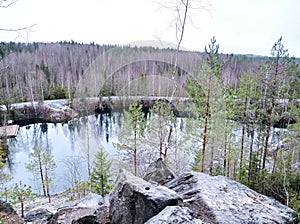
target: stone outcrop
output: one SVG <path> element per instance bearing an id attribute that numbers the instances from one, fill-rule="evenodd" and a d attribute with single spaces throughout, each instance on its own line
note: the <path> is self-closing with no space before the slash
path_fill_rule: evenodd
<path id="1" fill-rule="evenodd" d="M 2 220 L 1 221 L 6 224 L 22 224 L 24 223 L 23 219 L 19 217 L 19 216 L 10 204 L 6 202 L 0 200 L 0 216 Z"/>
<path id="2" fill-rule="evenodd" d="M 44 208 L 40 208 L 29 211 L 26 215 L 25 214 L 24 220 L 27 224 L 32 223 L 37 224 L 41 224 L 46 223 L 52 218 L 53 214 L 53 213 Z"/>
<path id="3" fill-rule="evenodd" d="M 82 223 L 93 223 L 98 224 L 95 222 L 96 218 L 96 210 L 92 208 L 84 207 L 76 207 L 74 208 L 65 208 L 60 210 L 56 213 L 54 215 L 50 221 L 49 223 L 52 224 L 63 224 Z M 85 222 L 82 221 L 85 220 Z"/>
<path id="4" fill-rule="evenodd" d="M 97 222 L 103 224 L 110 224 L 109 209 L 109 203 L 108 201 L 106 202 L 100 206 L 100 207 L 97 211 L 96 223 Z"/>
<path id="5" fill-rule="evenodd" d="M 78 113 L 76 112 L 71 108 L 67 106 L 64 106 L 60 108 L 55 108 L 49 105 L 46 105 L 41 109 L 44 115 L 45 116 L 41 118 L 46 120 L 48 119 L 52 122 L 59 122 L 68 120 L 77 116 L 78 116 Z"/>
<path id="6" fill-rule="evenodd" d="M 140 224 L 144 223 L 149 224 L 228 224 L 278 224 L 295 224 L 298 222 L 297 213 L 291 209 L 275 200 L 260 194 L 237 182 L 223 176 L 210 176 L 202 173 L 194 172 L 187 172 L 182 174 L 163 185 L 158 184 L 162 177 L 161 170 L 166 168 L 162 161 L 158 160 L 152 168 L 150 177 L 157 176 L 151 174 L 158 173 L 158 179 L 149 178 L 150 183 L 122 169 L 117 178 L 114 189 L 111 192 L 104 200 L 100 195 L 94 194 L 89 194 L 81 199 L 61 204 L 54 210 L 49 204 L 44 207 L 36 208 L 26 213 L 25 222 L 33 224 L 81 224 L 85 223 L 102 224 Z M 10 205 L 2 202 L 0 205 L 0 215 L 4 217 L 7 224 L 16 223 L 23 223 L 14 211 Z M 163 175 L 167 180 L 169 175 Z"/>
<path id="7" fill-rule="evenodd" d="M 164 184 L 169 181 L 173 179 L 175 176 L 173 172 L 169 169 L 163 161 L 162 158 L 160 158 L 155 162 L 154 162 L 149 166 L 143 179 L 147 181 L 153 181 L 163 185 Z"/>
<path id="8" fill-rule="evenodd" d="M 180 206 L 168 206 L 157 215 L 148 220 L 145 224 L 164 224 L 168 223 L 173 224 L 171 223 L 182 224 L 204 224 L 201 220 L 197 219 L 194 218 L 192 212 L 189 208 Z"/>
<path id="9" fill-rule="evenodd" d="M 139 178 L 124 170 L 119 173 L 116 183 L 115 187 L 111 192 L 109 201 L 110 205 L 109 211 L 110 215 L 111 224 L 125 224 L 129 223 L 138 224 L 143 224 L 149 219 L 161 212 L 165 207 L 170 206 L 182 205 L 182 198 L 172 190 L 162 186 L 151 183 Z"/>
<path id="10" fill-rule="evenodd" d="M 184 205 L 192 210 L 195 217 L 205 222 L 213 224 L 216 223 L 220 224 L 231 223 L 239 224 L 254 223 L 282 223 L 297 223 L 297 213 L 291 209 L 275 200 L 260 194 L 237 182 L 223 176 L 210 176 L 202 173 L 192 172 L 188 172 L 183 174 L 166 184 L 166 186 L 175 191 L 183 197 Z"/>
<path id="11" fill-rule="evenodd" d="M 102 196 L 95 194 L 91 193 L 82 198 L 66 203 L 59 209 L 57 213 L 54 214 L 49 223 L 52 224 L 79 223 L 93 223 L 97 224 L 96 220 L 97 216 L 97 211 L 104 202 L 104 200 Z"/>
<path id="12" fill-rule="evenodd" d="M 66 104 L 68 104 L 67 100 L 51 100 L 47 101 L 43 101 L 43 103 L 37 102 L 28 102 L 13 104 L 10 109 L 11 111 L 12 117 L 9 117 L 17 123 L 20 124 L 26 123 L 26 121 L 35 120 L 39 120 L 45 122 L 61 122 L 66 121 L 78 116 L 78 112 L 73 109 Z"/>

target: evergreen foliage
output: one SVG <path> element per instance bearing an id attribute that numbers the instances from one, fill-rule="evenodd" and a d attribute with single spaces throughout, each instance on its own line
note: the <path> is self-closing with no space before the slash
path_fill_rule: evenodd
<path id="1" fill-rule="evenodd" d="M 28 185 L 21 183 L 23 182 L 19 182 L 19 184 L 15 184 L 14 188 L 12 190 L 11 195 L 11 199 L 13 204 L 18 203 L 22 204 L 21 205 L 21 217 L 24 218 L 24 202 L 33 195 L 31 188 L 31 186 L 26 186 Z"/>
<path id="2" fill-rule="evenodd" d="M 56 164 L 54 160 L 53 156 L 48 150 L 46 147 L 38 146 L 40 145 L 35 144 L 32 150 L 29 155 L 30 160 L 26 164 L 25 166 L 28 171 L 32 172 L 33 176 L 38 177 L 40 181 L 43 193 L 44 196 L 48 196 L 50 201 L 50 187 L 53 180 L 53 171 L 56 167 Z"/>
<path id="3" fill-rule="evenodd" d="M 128 111 L 124 111 L 124 126 L 122 131 L 118 135 L 119 143 L 116 145 L 119 151 L 120 149 L 123 153 L 123 159 L 130 162 L 133 166 L 133 170 L 135 175 L 137 175 L 138 170 L 138 163 L 142 158 L 138 157 L 141 155 L 141 150 L 142 143 L 141 139 L 143 138 L 145 129 L 146 127 L 145 116 L 142 110 L 142 105 L 137 103 L 138 102 L 133 102 L 130 106 Z"/>
<path id="4" fill-rule="evenodd" d="M 93 165 L 93 169 L 90 176 L 90 180 L 92 189 L 92 193 L 93 192 L 97 193 L 104 197 L 105 195 L 109 193 L 113 186 L 112 183 L 112 175 L 111 171 L 112 161 L 108 159 L 108 155 L 107 154 L 103 149 L 103 147 L 102 146 L 98 152 L 97 151 L 96 158 Z"/>

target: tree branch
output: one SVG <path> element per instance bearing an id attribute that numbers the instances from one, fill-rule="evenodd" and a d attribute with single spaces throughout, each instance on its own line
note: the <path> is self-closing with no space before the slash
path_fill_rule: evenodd
<path id="1" fill-rule="evenodd" d="M 26 29 L 26 31 L 30 30 L 31 31 L 33 27 L 37 25 L 38 24 L 33 24 L 33 25 L 26 27 L 19 28 L 13 29 L 9 28 L 11 29 L 4 28 L 0 28 L 0 31 L 13 32 L 18 32 L 25 31 Z"/>
<path id="2" fill-rule="evenodd" d="M 7 8 L 19 0 L 0 0 L 0 8 Z"/>
<path id="3" fill-rule="evenodd" d="M 27 27 L 15 28 L 17 29 L 9 28 L 11 29 L 4 28 L 0 28 L 0 33 L 1 31 L 4 32 L 13 32 L 17 33 L 17 35 L 15 39 L 19 38 L 20 37 L 21 37 L 27 41 L 28 37 L 28 35 L 32 30 L 33 32 L 32 28 L 38 24 L 34 24 L 32 25 Z M 24 37 L 24 32 L 25 32 L 27 37 Z"/>

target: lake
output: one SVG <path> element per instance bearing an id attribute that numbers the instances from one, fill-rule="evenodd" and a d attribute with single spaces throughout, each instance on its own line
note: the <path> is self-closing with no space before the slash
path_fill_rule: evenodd
<path id="1" fill-rule="evenodd" d="M 99 114 L 86 117 L 77 118 L 65 123 L 38 123 L 20 127 L 17 137 L 8 140 L 10 154 L 8 163 L 10 172 L 13 178 L 6 186 L 11 187 L 20 181 L 33 187 L 37 191 L 36 182 L 33 174 L 26 170 L 25 165 L 29 160 L 29 154 L 35 144 L 41 145 L 49 149 L 53 156 L 57 166 L 55 170 L 55 178 L 53 182 L 52 192 L 60 192 L 69 187 L 68 174 L 68 167 L 69 161 L 73 160 L 80 164 L 78 168 L 81 170 L 80 179 L 83 180 L 87 178 L 87 166 L 86 153 L 83 149 L 87 144 L 87 138 L 90 146 L 91 155 L 95 155 L 97 150 L 99 149 L 99 145 L 103 145 L 104 149 L 112 156 L 116 155 L 116 150 L 112 143 L 117 141 L 116 133 L 121 127 L 121 120 L 124 117 L 122 113 L 115 112 L 113 113 Z"/>
<path id="2" fill-rule="evenodd" d="M 62 191 L 71 186 L 73 177 L 69 174 L 73 173 L 72 167 L 77 170 L 76 179 L 81 180 L 86 180 L 88 176 L 87 157 L 89 153 L 89 158 L 93 158 L 102 145 L 110 157 L 110 159 L 119 159 L 119 155 L 114 143 L 118 142 L 117 134 L 123 127 L 124 114 L 121 112 L 110 112 L 112 113 L 97 114 L 84 117 L 76 118 L 64 123 L 36 123 L 20 127 L 17 137 L 9 140 L 9 146 L 10 154 L 8 164 L 9 170 L 13 178 L 10 182 L 5 185 L 8 187 L 13 187 L 15 183 L 22 182 L 33 187 L 33 189 L 39 194 L 40 184 L 37 180 L 37 175 L 34 175 L 26 170 L 25 165 L 29 160 L 29 154 L 35 144 L 45 147 L 50 151 L 53 156 L 56 163 L 57 167 L 54 171 L 54 179 L 52 189 L 53 193 Z M 173 130 L 172 136 L 177 132 L 179 149 L 177 156 L 187 164 L 178 164 L 183 167 L 192 161 L 193 153 L 197 149 L 201 148 L 198 135 L 202 133 L 200 129 L 195 136 L 189 136 L 191 142 L 181 138 L 186 124 L 185 118 L 177 118 L 177 131 Z M 241 127 L 234 122 L 230 139 L 231 147 L 238 150 L 240 146 Z M 272 129 L 271 142 L 275 143 L 282 139 L 278 137 L 288 135 L 287 129 Z M 149 135 L 148 138 L 150 142 L 146 143 L 153 148 L 158 148 L 158 142 L 154 136 Z M 223 160 L 216 153 L 216 160 Z M 192 148 L 189 152 L 184 151 L 184 148 Z M 219 136 L 223 139 L 224 133 L 220 132 Z M 271 169 L 272 160 L 268 164 Z M 197 142 L 192 144 L 194 137 Z M 147 144 L 140 146 L 144 149 Z M 153 162 L 153 156 L 149 159 Z M 143 164 L 148 164 L 148 160 Z M 239 154 L 236 151 L 237 158 Z"/>

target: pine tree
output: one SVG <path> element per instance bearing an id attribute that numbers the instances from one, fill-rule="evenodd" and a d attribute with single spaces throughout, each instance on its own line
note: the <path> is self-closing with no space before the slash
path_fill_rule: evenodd
<path id="1" fill-rule="evenodd" d="M 53 174 L 54 176 L 53 171 L 56 167 L 56 164 L 54 160 L 53 155 L 51 155 L 46 147 L 38 146 L 40 145 L 35 144 L 33 148 L 31 153 L 29 154 L 29 158 L 30 158 L 29 162 L 25 164 L 26 169 L 28 169 L 34 175 L 35 175 L 39 176 L 44 196 L 48 196 L 50 201 L 50 187 L 52 180 Z"/>
<path id="2" fill-rule="evenodd" d="M 31 186 L 26 186 L 28 185 L 24 184 L 20 181 L 20 183 L 19 184 L 15 184 L 15 186 L 12 190 L 11 194 L 12 204 L 17 203 L 19 202 L 21 206 L 21 216 L 23 219 L 24 215 L 24 204 L 25 200 L 29 198 L 32 194 Z"/>
<path id="3" fill-rule="evenodd" d="M 124 152 L 123 157 L 124 160 L 129 162 L 133 164 L 134 175 L 137 175 L 138 157 L 139 150 L 141 146 L 141 139 L 144 135 L 144 131 L 146 127 L 146 123 L 144 114 L 142 111 L 142 105 L 139 105 L 136 101 L 130 105 L 129 110 L 124 112 L 125 117 L 124 118 L 124 127 L 122 131 L 118 135 L 119 143 L 117 143 L 117 149 Z"/>
<path id="4" fill-rule="evenodd" d="M 270 144 L 271 130 L 274 124 L 276 113 L 275 109 L 276 105 L 276 99 L 280 99 L 284 97 L 282 94 L 287 91 L 290 87 L 284 85 L 290 85 L 284 81 L 290 77 L 294 72 L 290 67 L 294 67 L 293 59 L 289 57 L 288 50 L 284 48 L 284 46 L 282 43 L 282 38 L 281 36 L 273 46 L 271 50 L 271 56 L 266 63 L 263 70 L 265 77 L 263 89 L 264 93 L 264 105 L 266 120 L 266 133 L 264 141 L 263 153 L 262 162 L 262 169 L 265 169 L 266 165 L 266 161 L 269 144 Z M 285 91 L 281 91 L 284 89 Z"/>
<path id="5" fill-rule="evenodd" d="M 168 150 L 171 146 L 174 132 L 175 128 L 176 119 L 174 114 L 172 110 L 171 104 L 169 102 L 159 101 L 155 101 L 154 106 L 150 109 L 151 115 L 149 121 L 146 137 L 146 142 L 151 151 L 153 152 L 152 155 L 158 156 L 161 158 L 167 159 L 168 155 Z"/>
<path id="6" fill-rule="evenodd" d="M 92 189 L 92 191 L 104 196 L 109 193 L 113 186 L 112 183 L 112 178 L 111 169 L 112 161 L 108 159 L 107 155 L 101 146 L 100 151 L 98 151 L 96 155 L 96 160 L 95 158 L 93 169 L 90 176 L 90 180 Z"/>
<path id="7" fill-rule="evenodd" d="M 248 171 L 248 179 L 249 181 L 252 166 L 249 164 L 252 164 L 251 160 L 252 160 L 253 149 L 254 139 L 254 126 L 261 122 L 260 119 L 257 119 L 257 109 L 259 106 L 258 104 L 261 93 L 258 88 L 258 84 L 261 80 L 259 78 L 254 76 L 253 72 L 249 72 L 242 75 L 239 85 L 235 92 L 237 100 L 235 104 L 235 114 L 241 125 L 240 155 L 239 164 L 239 179 L 246 178 L 241 176 L 242 174 L 246 175 L 246 169 L 242 168 L 246 166 L 246 161 L 244 161 L 245 154 L 248 152 L 247 150 L 249 147 L 249 155 L 245 158 L 249 158 Z"/>
<path id="8" fill-rule="evenodd" d="M 220 112 L 221 111 L 216 111 L 218 102 L 217 101 L 217 92 L 220 91 L 220 86 L 216 86 L 216 84 L 219 84 L 219 79 L 221 75 L 223 66 L 219 58 L 219 46 L 216 42 L 215 36 L 213 37 L 210 44 L 205 48 L 206 58 L 206 62 L 203 66 L 202 70 L 197 77 L 194 78 L 194 81 L 187 82 L 187 90 L 196 105 L 196 113 L 199 114 L 195 116 L 199 118 L 198 122 L 201 123 L 201 118 L 203 115 L 201 112 L 204 113 L 202 138 L 198 140 L 202 143 L 202 154 L 199 170 L 204 173 L 206 160 L 210 162 L 209 163 L 210 172 L 212 175 L 213 161 L 215 148 L 214 141 L 218 134 L 211 131 L 213 129 L 215 129 L 217 121 L 212 116 Z M 211 141 L 210 148 L 210 160 L 208 160 L 209 156 L 207 151 L 209 140 Z M 203 110 L 202 105 L 204 105 L 204 112 Z"/>

